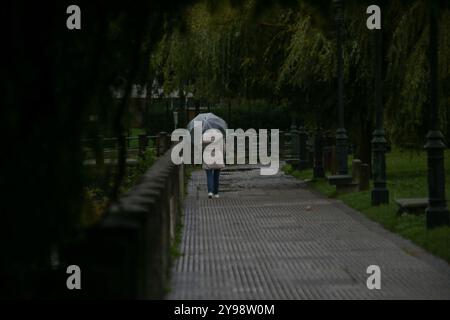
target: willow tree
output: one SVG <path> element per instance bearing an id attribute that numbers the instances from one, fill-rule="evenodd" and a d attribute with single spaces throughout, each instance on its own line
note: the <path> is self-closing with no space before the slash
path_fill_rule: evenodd
<path id="1" fill-rule="evenodd" d="M 427 110 L 430 102 L 428 93 L 429 81 L 428 47 L 429 39 L 429 30 L 427 1 L 417 0 L 417 1 L 400 4 L 401 15 L 393 31 L 393 35 L 388 54 L 388 69 L 387 80 L 389 84 L 389 94 L 386 109 L 386 122 L 388 131 L 394 142 L 399 144 L 418 147 L 422 146 L 429 126 Z M 448 130 L 449 124 L 449 115 L 450 89 L 449 85 L 450 75 L 450 11 L 447 4 L 442 4 L 441 17 L 441 23 L 439 61 L 439 74 L 441 86 L 440 91 L 440 118 L 443 131 Z"/>
<path id="2" fill-rule="evenodd" d="M 275 82 L 282 59 L 282 52 L 279 47 L 284 45 L 286 27 L 285 21 L 289 19 L 290 11 L 275 5 L 263 12 L 256 14 L 257 1 L 246 1 L 235 7 L 229 3 L 225 3 L 211 10 L 206 2 L 200 2 L 190 8 L 187 13 L 186 25 L 184 29 L 167 35 L 159 45 L 158 58 L 164 60 L 164 87 L 171 88 L 182 78 L 189 82 L 197 98 L 212 101 L 225 101 L 229 104 L 244 99 L 272 99 L 278 94 L 275 90 Z"/>
<path id="3" fill-rule="evenodd" d="M 309 117 L 314 120 L 309 122 L 331 129 L 336 127 L 335 117 L 331 116 L 323 117 L 323 114 L 331 115 L 336 114 L 336 78 L 337 70 L 335 32 L 332 22 L 334 12 L 319 12 L 309 5 L 300 5 L 296 18 L 296 22 L 293 26 L 294 31 L 289 45 L 286 49 L 287 54 L 279 74 L 278 86 L 288 85 L 302 93 L 306 98 L 306 105 L 301 111 L 303 117 Z M 371 93 L 372 83 L 371 52 L 368 44 L 365 11 L 366 7 L 362 4 L 350 2 L 345 6 L 344 45 L 345 115 L 349 131 L 357 147 L 356 154 L 366 162 L 370 162 L 370 143 L 372 131 L 372 114 Z"/>
<path id="4" fill-rule="evenodd" d="M 279 72 L 277 83 L 277 87 L 286 93 L 288 86 L 291 91 L 296 91 L 304 97 L 301 101 L 303 105 L 296 105 L 297 111 L 302 111 L 303 117 L 308 116 L 313 119 L 319 116 L 323 112 L 333 113 L 332 102 L 329 97 L 333 96 L 332 85 L 336 65 L 335 56 L 335 48 L 334 44 L 327 36 L 324 32 L 312 23 L 313 19 L 310 12 L 304 9 L 296 14 L 295 21 L 291 27 L 292 33 L 289 44 L 285 49 L 285 58 Z M 321 117 L 320 122 L 325 121 L 322 125 L 329 126 L 333 125 L 325 118 Z"/>

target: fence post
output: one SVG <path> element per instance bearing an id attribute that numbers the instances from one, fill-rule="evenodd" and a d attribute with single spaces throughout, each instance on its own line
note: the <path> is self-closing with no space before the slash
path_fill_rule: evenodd
<path id="1" fill-rule="evenodd" d="M 317 130 L 314 139 L 314 159 L 313 172 L 313 176 L 315 179 L 320 178 L 324 178 L 325 176 L 324 168 L 323 163 L 323 137 L 320 128 L 317 128 Z"/>
<path id="2" fill-rule="evenodd" d="M 159 156 L 163 155 L 167 150 L 168 149 L 167 142 L 167 133 L 165 132 L 160 132 L 158 135 L 158 150 Z"/>
<path id="3" fill-rule="evenodd" d="M 155 143 L 156 155 L 158 158 L 161 154 L 161 149 L 160 136 L 158 133 L 155 138 Z"/>
<path id="4" fill-rule="evenodd" d="M 332 146 L 331 149 L 331 158 L 332 160 L 331 165 L 332 163 L 331 171 L 332 175 L 335 175 L 337 172 L 337 163 L 336 150 L 336 146 Z"/>
<path id="5" fill-rule="evenodd" d="M 125 157 L 127 157 L 128 143 L 128 137 L 125 135 L 123 134 L 119 136 L 118 142 L 119 144 L 119 149 L 121 145 L 122 147 L 123 145 L 124 151 L 123 149 Z"/>
<path id="6" fill-rule="evenodd" d="M 285 157 L 285 133 L 284 131 L 280 131 L 279 134 L 279 153 L 280 159 L 284 159 Z"/>
<path id="7" fill-rule="evenodd" d="M 291 132 L 291 156 L 293 160 L 293 163 L 296 163 L 299 158 L 299 136 L 298 131 L 294 123 L 291 127 L 290 134 Z"/>
<path id="8" fill-rule="evenodd" d="M 166 151 L 170 149 L 175 142 L 172 142 L 171 139 L 171 134 L 167 133 L 165 133 L 165 137 L 166 145 L 167 148 Z"/>
<path id="9" fill-rule="evenodd" d="M 362 191 L 369 190 L 370 184 L 370 174 L 369 165 L 364 163 L 362 164 L 361 165 L 360 177 L 359 186 L 359 190 Z"/>
<path id="10" fill-rule="evenodd" d="M 361 178 L 361 168 L 362 164 L 361 160 L 357 159 L 354 159 L 352 162 L 352 174 L 354 181 L 358 183 L 359 185 Z"/>
<path id="11" fill-rule="evenodd" d="M 146 134 L 141 134 L 138 136 L 139 152 L 139 156 L 144 159 L 145 159 L 146 148 L 148 145 L 148 138 Z"/>
<path id="12" fill-rule="evenodd" d="M 298 155 L 299 153 L 298 169 L 301 170 L 305 169 L 308 167 L 308 163 L 307 156 L 308 156 L 307 151 L 307 133 L 304 127 L 302 126 L 301 126 L 298 132 Z"/>

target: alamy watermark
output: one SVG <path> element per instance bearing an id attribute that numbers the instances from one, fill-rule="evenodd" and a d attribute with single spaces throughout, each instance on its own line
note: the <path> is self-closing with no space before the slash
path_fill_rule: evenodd
<path id="1" fill-rule="evenodd" d="M 379 266 L 377 265 L 371 265 L 367 267 L 366 273 L 370 275 L 367 279 L 366 284 L 367 288 L 370 290 L 375 290 L 373 289 L 380 290 L 381 288 L 381 270 Z"/>
<path id="2" fill-rule="evenodd" d="M 68 14 L 70 14 L 67 19 L 66 22 L 66 27 L 70 30 L 80 30 L 81 28 L 81 10 L 79 6 L 77 5 L 71 5 L 67 7 L 66 12 Z"/>
<path id="3" fill-rule="evenodd" d="M 71 265 L 67 267 L 66 272 L 69 276 L 66 281 L 66 285 L 69 290 L 73 290 L 75 289 L 80 290 L 81 288 L 81 270 L 79 266 L 77 265 Z"/>
<path id="4" fill-rule="evenodd" d="M 372 5 L 367 8 L 366 13 L 370 15 L 366 21 L 366 25 L 369 30 L 380 30 L 381 28 L 381 10 L 379 6 L 375 5 Z"/>
<path id="5" fill-rule="evenodd" d="M 174 164 L 204 164 L 212 166 L 218 166 L 236 164 L 246 164 L 246 139 L 248 139 L 248 164 L 257 164 L 259 158 L 259 163 L 263 165 L 260 170 L 260 175 L 274 175 L 278 173 L 279 169 L 279 129 L 270 129 L 270 157 L 268 150 L 268 129 L 259 129 L 258 134 L 255 129 L 249 129 L 244 132 L 242 129 L 225 129 L 225 140 L 223 133 L 217 129 L 209 129 L 202 133 L 202 121 L 194 121 L 193 137 L 189 130 L 180 128 L 173 131 L 171 137 L 171 141 L 178 142 L 173 148 L 171 154 L 171 159 Z M 235 141 L 237 146 L 235 153 Z"/>

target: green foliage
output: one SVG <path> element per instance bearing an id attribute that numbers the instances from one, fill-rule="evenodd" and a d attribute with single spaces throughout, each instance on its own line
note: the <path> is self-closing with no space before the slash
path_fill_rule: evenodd
<path id="1" fill-rule="evenodd" d="M 156 156 L 153 149 L 147 148 L 145 152 L 145 157 L 139 158 L 137 166 L 131 166 L 127 167 L 127 173 L 125 178 L 121 187 L 121 193 L 125 192 L 135 185 L 140 179 L 145 172 L 152 166 L 156 159 Z"/>
<path id="2" fill-rule="evenodd" d="M 174 127 L 173 118 L 173 114 L 170 107 L 170 102 L 166 100 L 153 99 L 151 106 L 148 111 L 146 126 L 147 126 L 147 135 L 156 135 L 160 132 L 171 132 Z M 179 114 L 179 120 L 182 124 L 184 113 Z M 176 109 L 176 103 L 174 103 L 175 107 Z"/>
<path id="3" fill-rule="evenodd" d="M 169 91 L 186 86 L 195 93 L 196 97 L 210 101 L 245 99 L 265 99 L 271 102 L 275 99 L 287 98 L 288 112 L 294 121 L 314 125 L 318 122 L 327 127 L 334 127 L 336 84 L 336 49 L 332 5 L 326 1 L 294 1 L 285 6 L 280 6 L 273 3 L 261 11 L 260 2 L 247 0 L 236 5 L 227 1 L 217 3 L 213 7 L 210 2 L 200 1 L 187 10 L 186 27 L 181 31 L 166 34 L 153 57 L 164 75 L 164 85 Z M 381 3 L 383 12 L 384 62 L 385 85 L 384 89 L 386 109 L 385 124 L 389 137 L 394 143 L 416 147 L 421 146 L 428 127 L 427 121 L 428 91 L 428 2 L 424 0 L 408 1 L 393 0 Z M 347 1 L 344 10 L 345 22 L 344 64 L 346 99 L 346 124 L 353 142 L 358 145 L 369 144 L 374 123 L 373 70 L 374 50 L 373 31 L 368 31 L 365 25 L 367 16 L 365 11 L 369 2 Z M 440 42 L 440 74 L 442 86 L 440 117 L 443 131 L 446 132 L 450 116 L 447 106 L 450 101 L 450 61 L 448 51 L 450 40 L 450 12 L 448 6 L 442 6 Z M 363 148 L 362 152 L 369 152 L 370 148 Z"/>
<path id="4" fill-rule="evenodd" d="M 294 170 L 295 169 L 291 166 L 293 165 L 287 164 L 286 164 L 280 169 L 286 174 L 291 175 Z"/>
<path id="5" fill-rule="evenodd" d="M 385 119 L 391 137 L 394 142 L 404 144 L 413 144 L 417 146 L 421 145 L 425 134 L 428 129 L 428 114 L 427 110 L 430 102 L 428 94 L 429 82 L 429 68 L 427 55 L 429 42 L 428 11 L 429 1 L 421 0 L 401 5 L 401 14 L 395 27 L 387 55 L 388 65 L 386 80 L 389 85 L 390 91 L 387 101 Z M 450 12 L 447 8 L 441 11 L 439 39 L 440 43 L 439 58 L 439 75 L 441 82 L 441 92 L 440 119 L 444 133 L 448 125 L 448 106 L 449 98 L 448 81 L 450 77 L 449 67 L 450 61 L 450 48 L 449 44 L 450 38 Z"/>
<path id="6" fill-rule="evenodd" d="M 316 84 L 316 82 L 328 82 L 333 79 L 335 68 L 335 45 L 320 31 L 312 26 L 310 15 L 299 15 L 299 20 L 293 27 L 293 34 L 290 40 L 290 45 L 286 48 L 287 54 L 279 73 L 278 86 L 280 86 L 285 82 L 293 86 L 306 89 Z"/>
<path id="7" fill-rule="evenodd" d="M 86 187 L 85 192 L 82 211 L 81 213 L 80 226 L 84 227 L 94 225 L 102 217 L 109 202 L 109 199 L 104 190 L 100 188 L 92 187 L 93 188 Z"/>
<path id="8" fill-rule="evenodd" d="M 275 129 L 286 130 L 291 124 L 291 119 L 288 106 L 282 102 L 278 104 L 271 103 L 265 100 L 248 100 L 242 99 L 236 105 L 234 102 L 230 102 L 230 109 L 228 109 L 228 105 L 224 104 L 220 105 L 213 110 L 214 113 L 227 121 L 230 128 L 240 128 L 244 129 L 253 128 L 257 130 L 260 129 Z"/>
<path id="9" fill-rule="evenodd" d="M 111 201 L 111 193 L 113 181 L 107 177 L 117 169 L 115 168 L 111 168 L 100 170 L 96 167 L 93 167 L 88 174 L 90 179 L 86 183 L 84 191 L 83 207 L 82 207 L 79 226 L 84 227 L 91 226 L 100 220 L 103 216 L 107 207 Z M 147 148 L 145 158 L 139 158 L 137 166 L 128 166 L 126 169 L 126 173 L 122 183 L 119 189 L 119 196 L 126 192 L 132 187 L 137 184 L 142 176 L 153 164 L 156 159 L 156 156 L 153 149 Z M 133 133 L 140 133 L 143 129 L 132 129 Z"/>

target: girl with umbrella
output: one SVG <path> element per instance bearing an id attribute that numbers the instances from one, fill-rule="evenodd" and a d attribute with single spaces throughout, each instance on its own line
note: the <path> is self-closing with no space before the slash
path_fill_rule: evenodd
<path id="1" fill-rule="evenodd" d="M 206 171 L 208 198 L 219 198 L 220 170 L 225 167 L 224 148 L 225 144 L 223 138 L 227 125 L 223 119 L 211 113 L 202 113 L 198 115 L 188 124 L 187 129 L 192 132 L 195 126 L 195 121 L 201 121 L 202 127 L 202 139 L 203 143 L 202 148 L 205 152 L 202 154 L 207 156 L 207 160 L 203 156 L 202 167 Z M 207 143 L 211 143 L 208 146 Z"/>

